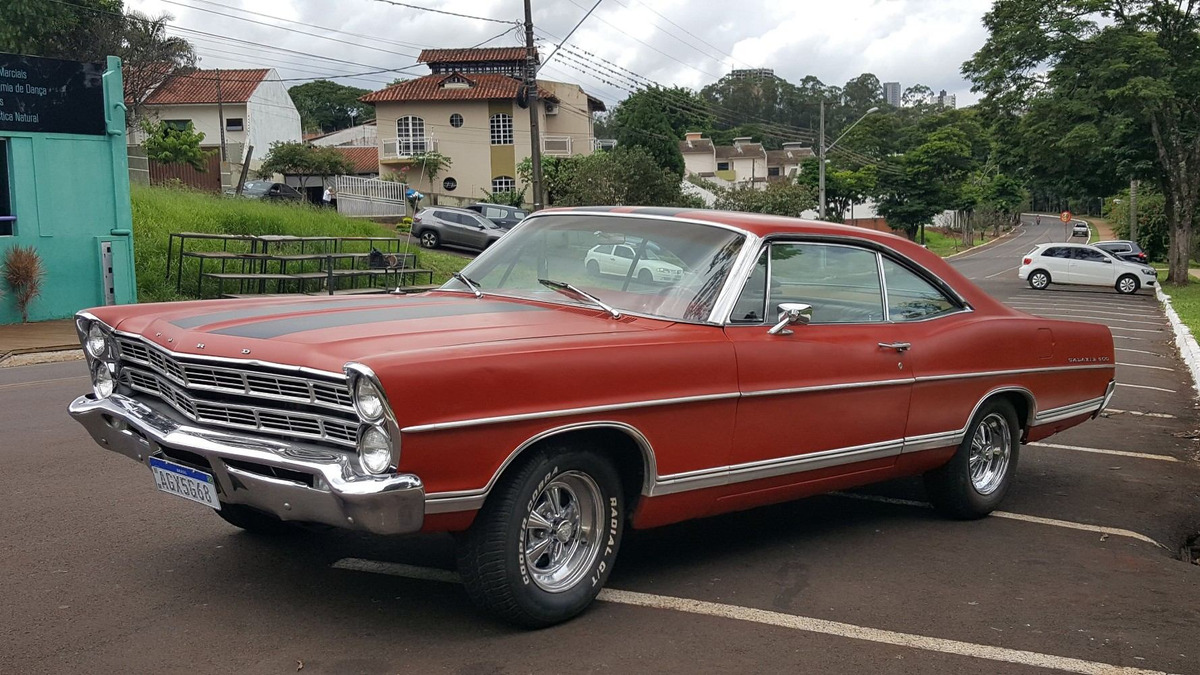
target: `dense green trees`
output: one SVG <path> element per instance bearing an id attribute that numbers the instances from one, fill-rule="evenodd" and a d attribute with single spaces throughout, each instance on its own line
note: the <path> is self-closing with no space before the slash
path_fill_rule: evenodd
<path id="1" fill-rule="evenodd" d="M 543 187 L 547 206 L 610 205 L 701 206 L 696 200 L 683 194 L 679 176 L 670 169 L 664 169 L 645 148 L 637 146 L 620 146 L 612 151 L 598 152 L 585 156 L 543 158 Z M 531 180 L 531 167 L 528 158 L 518 166 L 518 173 L 526 184 Z"/>
<path id="2" fill-rule="evenodd" d="M 329 80 L 321 79 L 290 87 L 288 91 L 301 117 L 302 127 L 307 131 L 318 131 L 324 133 L 346 128 L 374 118 L 374 107 L 360 102 L 358 98 L 370 92 L 368 90 L 340 84 Z"/>
<path id="3" fill-rule="evenodd" d="M 325 178 L 332 176 L 352 173 L 353 168 L 346 156 L 332 147 L 314 146 L 298 142 L 276 142 L 271 144 L 270 149 L 257 173 L 260 177 L 268 178 L 276 174 L 299 176 L 302 189 L 306 185 L 308 180 L 313 177 Z"/>

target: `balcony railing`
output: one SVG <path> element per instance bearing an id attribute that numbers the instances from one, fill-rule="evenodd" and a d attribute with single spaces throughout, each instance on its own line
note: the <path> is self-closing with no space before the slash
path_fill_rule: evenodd
<path id="1" fill-rule="evenodd" d="M 543 154 L 550 155 L 558 155 L 567 156 L 571 154 L 572 148 L 572 138 L 569 136 L 542 136 L 542 148 Z"/>
<path id="2" fill-rule="evenodd" d="M 607 139 L 593 138 L 591 141 L 592 149 L 593 151 L 602 150 L 610 150 L 615 148 L 617 144 L 616 139 Z"/>
<path id="3" fill-rule="evenodd" d="M 431 137 L 419 137 L 417 138 L 395 139 L 382 139 L 381 144 L 381 159 L 402 159 L 429 152 L 438 151 L 438 139 Z"/>

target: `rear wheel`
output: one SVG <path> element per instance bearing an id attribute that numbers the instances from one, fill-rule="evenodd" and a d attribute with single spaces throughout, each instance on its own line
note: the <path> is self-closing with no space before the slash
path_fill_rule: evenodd
<path id="1" fill-rule="evenodd" d="M 524 463 L 501 479 L 458 546 L 458 568 L 472 601 L 504 620 L 525 627 L 540 628 L 568 620 L 586 609 L 602 588 L 611 571 L 623 533 L 625 516 L 621 481 L 614 467 L 596 454 L 583 449 L 550 446 L 531 455 Z"/>
<path id="2" fill-rule="evenodd" d="M 1036 270 L 1028 275 L 1028 282 L 1030 287 L 1036 290 L 1043 290 L 1047 288 L 1051 281 L 1049 273 L 1043 270 Z"/>
<path id="3" fill-rule="evenodd" d="M 600 271 L 598 263 L 596 260 L 588 260 L 586 264 L 586 270 L 589 275 L 594 276 L 600 276 Z"/>
<path id="4" fill-rule="evenodd" d="M 228 523 L 251 533 L 261 535 L 279 535 L 294 532 L 295 528 L 292 524 L 285 522 L 274 516 L 240 504 L 223 504 L 220 510 L 216 511 L 217 515 Z"/>
<path id="5" fill-rule="evenodd" d="M 420 245 L 425 248 L 437 248 L 440 243 L 440 236 L 435 231 L 429 230 L 423 230 L 419 236 Z"/>
<path id="6" fill-rule="evenodd" d="M 975 519 L 984 517 L 997 508 L 1011 485 L 1017 464 L 1019 452 L 1020 427 L 1013 405 L 1004 399 L 992 399 L 981 407 L 968 427 L 966 435 L 955 454 L 948 463 L 925 474 L 925 485 L 933 507 L 945 515 L 960 519 Z"/>
<path id="7" fill-rule="evenodd" d="M 1136 293 L 1139 288 L 1139 281 L 1132 275 L 1127 274 L 1120 277 L 1117 281 L 1115 287 L 1118 292 L 1122 294 L 1131 294 Z"/>

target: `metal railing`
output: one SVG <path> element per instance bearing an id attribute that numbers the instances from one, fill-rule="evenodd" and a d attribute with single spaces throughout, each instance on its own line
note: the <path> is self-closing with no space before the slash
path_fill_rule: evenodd
<path id="1" fill-rule="evenodd" d="M 398 139 L 382 139 L 381 144 L 381 159 L 396 158 L 405 158 L 429 152 L 435 152 L 438 148 L 437 138 L 425 137 Z"/>

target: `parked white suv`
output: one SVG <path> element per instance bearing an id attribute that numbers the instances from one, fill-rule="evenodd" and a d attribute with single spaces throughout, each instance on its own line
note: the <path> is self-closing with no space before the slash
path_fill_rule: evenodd
<path id="1" fill-rule="evenodd" d="M 1157 271 L 1147 265 L 1122 260 L 1108 252 L 1091 245 L 1064 243 L 1049 243 L 1038 245 L 1024 257 L 1018 271 L 1018 278 L 1027 281 L 1032 288 L 1042 291 L 1052 283 L 1105 286 L 1112 287 L 1122 294 L 1131 294 L 1143 287 L 1155 287 Z"/>

